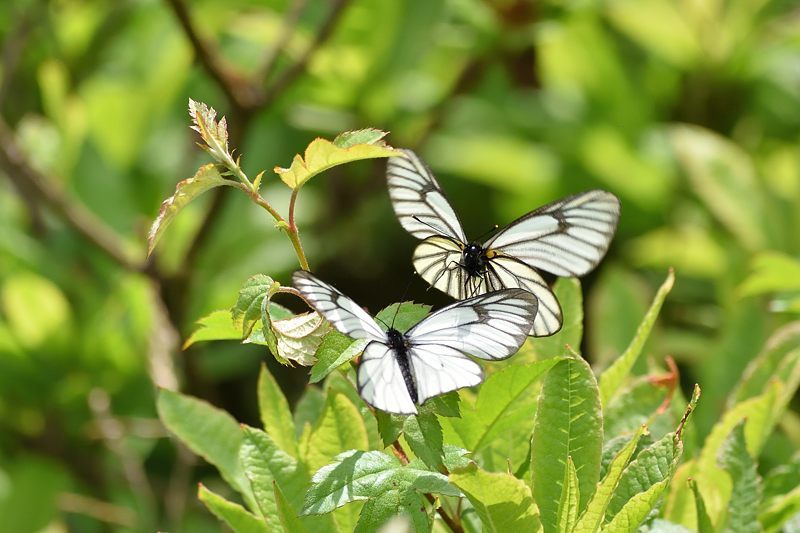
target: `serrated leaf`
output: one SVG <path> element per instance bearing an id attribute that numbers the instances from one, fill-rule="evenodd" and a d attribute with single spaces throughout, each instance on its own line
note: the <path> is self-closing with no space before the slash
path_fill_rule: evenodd
<path id="1" fill-rule="evenodd" d="M 199 133 L 205 144 L 200 146 L 205 150 L 213 157 L 219 161 L 227 164 L 233 162 L 228 145 L 228 136 L 226 119 L 223 117 L 218 123 L 216 119 L 216 111 L 205 104 L 189 99 L 189 113 L 193 124 L 191 128 Z"/>
<path id="2" fill-rule="evenodd" d="M 421 414 L 406 417 L 403 427 L 403 432 L 406 441 L 415 455 L 425 463 L 430 469 L 439 470 L 443 465 L 443 438 L 442 429 L 435 414 Z"/>
<path id="3" fill-rule="evenodd" d="M 530 487 L 523 481 L 508 473 L 494 473 L 483 471 L 473 461 L 466 468 L 453 471 L 449 477 L 451 482 L 463 491 L 475 509 L 484 527 L 484 531 L 501 533 L 517 531 L 537 531 L 540 527 L 537 509 L 532 497 Z"/>
<path id="4" fill-rule="evenodd" d="M 603 440 L 602 418 L 597 383 L 589 366 L 582 358 L 561 359 L 550 370 L 545 378 L 537 409 L 531 447 L 531 465 L 533 490 L 541 515 L 542 524 L 546 532 L 555 531 L 567 458 L 571 456 L 578 475 L 580 499 L 577 512 L 581 513 L 594 493 L 599 477 Z"/>
<path id="5" fill-rule="evenodd" d="M 211 491 L 201 484 L 198 486 L 198 498 L 212 514 L 225 523 L 234 531 L 238 533 L 269 533 L 270 529 L 265 522 L 248 511 L 238 504 L 227 500 Z"/>
<path id="6" fill-rule="evenodd" d="M 239 463 L 239 451 L 242 441 L 242 434 L 239 424 L 228 413 L 216 408 L 204 401 L 167 390 L 161 390 L 158 395 L 157 406 L 159 417 L 166 427 L 194 452 L 216 467 L 224 479 L 248 501 L 252 502 L 252 493 Z"/>
<path id="7" fill-rule="evenodd" d="M 431 520 L 425 510 L 424 498 L 418 493 L 411 491 L 389 490 L 367 501 L 362 510 L 353 533 L 371 533 L 377 531 L 382 531 L 382 527 L 396 522 L 401 527 L 400 531 L 406 532 L 425 533 L 430 532 Z M 396 529 L 390 528 L 390 532 Z"/>
<path id="8" fill-rule="evenodd" d="M 702 495 L 699 490 L 695 481 L 689 478 L 688 483 L 694 497 L 698 533 L 714 533 L 714 528 L 705 506 L 705 505 Z"/>
<path id="9" fill-rule="evenodd" d="M 384 412 L 385 411 L 376 410 L 375 415 L 378 428 L 384 446 L 390 446 L 402 433 L 406 416 L 402 415 L 396 415 Z"/>
<path id="10" fill-rule="evenodd" d="M 302 504 L 305 491 L 309 484 L 309 473 L 300 462 L 278 448 L 268 434 L 255 428 L 243 426 L 243 438 L 240 454 L 240 460 L 260 508 L 271 524 L 280 523 L 280 515 L 273 485 L 278 486 L 292 509 L 299 509 Z M 309 529 L 320 528 L 329 531 L 333 522 L 329 516 L 301 520 Z"/>
<path id="11" fill-rule="evenodd" d="M 651 305 L 630 344 L 623 354 L 610 365 L 600 376 L 599 381 L 600 395 L 602 403 L 605 407 L 625 381 L 639 356 L 648 338 L 662 306 L 664 300 L 674 284 L 674 273 L 670 270 L 666 279 L 657 292 Z"/>
<path id="12" fill-rule="evenodd" d="M 558 529 L 559 532 L 571 532 L 577 520 L 577 509 L 579 498 L 579 492 L 577 474 L 573 463 L 571 457 L 567 457 L 567 468 L 565 468 L 561 498 L 559 503 L 557 519 Z"/>
<path id="13" fill-rule="evenodd" d="M 312 431 L 309 442 L 308 454 L 304 459 L 310 471 L 314 472 L 330 462 L 335 457 L 347 450 L 365 450 L 369 447 L 366 427 L 358 409 L 345 395 L 333 393 L 327 400 L 325 409 L 319 421 Z"/>
<path id="14" fill-rule="evenodd" d="M 182 346 L 183 351 L 198 342 L 218 340 L 236 340 L 241 339 L 241 331 L 234 326 L 229 310 L 217 310 L 197 320 L 196 323 L 199 327 L 189 336 Z"/>
<path id="15" fill-rule="evenodd" d="M 758 475 L 756 462 L 748 453 L 745 441 L 744 430 L 744 422 L 740 422 L 731 432 L 723 443 L 718 456 L 718 465 L 729 474 L 732 484 L 731 496 L 728 502 L 726 517 L 724 522 L 726 530 L 745 533 L 762 531 L 758 518 L 758 509 L 761 502 L 761 481 Z"/>
<path id="16" fill-rule="evenodd" d="M 184 180 L 178 183 L 174 194 L 162 202 L 159 213 L 154 221 L 148 234 L 147 256 L 151 254 L 157 243 L 176 215 L 193 200 L 202 194 L 214 188 L 225 185 L 235 185 L 235 183 L 222 177 L 213 163 L 200 167 L 193 177 Z"/>
<path id="17" fill-rule="evenodd" d="M 382 142 L 383 135 L 378 135 L 376 130 L 363 130 L 343 133 L 333 142 L 318 137 L 308 145 L 303 156 L 295 155 L 290 168 L 275 167 L 274 172 L 278 174 L 283 182 L 292 189 L 299 188 L 310 179 L 316 175 L 335 166 L 359 160 L 397 156 L 403 157 L 402 152 L 394 149 Z"/>
<path id="18" fill-rule="evenodd" d="M 347 363 L 359 355 L 364 349 L 369 341 L 365 339 L 360 339 L 354 340 L 335 330 L 330 330 L 323 338 L 315 354 L 316 362 L 312 368 L 309 381 L 316 384 L 342 365 Z"/>
<path id="19" fill-rule="evenodd" d="M 460 492 L 451 486 L 447 478 L 441 474 L 408 466 L 402 467 L 396 458 L 379 451 L 367 452 L 352 450 L 338 455 L 334 461 L 320 469 L 313 475 L 311 487 L 306 495 L 303 514 L 316 514 L 327 513 L 352 501 L 365 500 L 390 490 L 400 490 L 411 489 L 426 493 L 436 493 L 453 496 L 458 496 Z"/>
<path id="20" fill-rule="evenodd" d="M 250 334 L 254 325 L 260 320 L 262 311 L 262 305 L 265 300 L 269 300 L 280 288 L 280 284 L 268 276 L 262 274 L 258 274 L 249 278 L 241 288 L 236 302 L 231 309 L 231 314 L 234 326 L 241 328 L 241 338 L 244 339 Z"/>
<path id="21" fill-rule="evenodd" d="M 460 399 L 458 391 L 452 391 L 442 395 L 436 396 L 426 401 L 424 405 L 420 407 L 420 412 L 429 412 L 440 416 L 460 418 L 461 414 L 460 409 Z"/>
<path id="22" fill-rule="evenodd" d="M 619 512 L 615 514 L 613 519 L 607 525 L 603 527 L 601 531 L 606 532 L 615 533 L 619 531 L 637 531 L 642 522 L 646 519 L 652 510 L 657 504 L 669 482 L 669 479 L 665 479 L 652 485 L 644 491 L 637 493 L 630 498 Z"/>
<path id="23" fill-rule="evenodd" d="M 296 459 L 298 454 L 294 431 L 294 424 L 287 400 L 274 378 L 265 365 L 261 365 L 258 383 L 258 401 L 260 417 L 265 431 L 269 435 L 279 448 Z"/>
<path id="24" fill-rule="evenodd" d="M 405 332 L 427 316 L 432 306 L 410 302 L 401 302 L 389 305 L 376 314 L 376 320 L 382 327 L 391 326 L 401 332 Z"/>
<path id="25" fill-rule="evenodd" d="M 532 392 L 532 386 L 556 364 L 562 359 L 554 358 L 543 361 L 506 367 L 488 376 L 478 392 L 477 398 L 473 406 L 463 406 L 460 418 L 441 420 L 446 440 L 478 453 L 495 448 L 504 461 L 511 458 L 513 464 L 518 465 L 525 457 L 533 428 L 533 414 L 536 409 L 537 398 Z"/>
<path id="26" fill-rule="evenodd" d="M 600 483 L 594 495 L 588 503 L 586 508 L 573 529 L 574 533 L 593 533 L 599 530 L 603 522 L 609 504 L 622 476 L 624 470 L 636 450 L 639 441 L 645 429 L 643 425 L 615 456 L 610 463 L 606 474 Z"/>

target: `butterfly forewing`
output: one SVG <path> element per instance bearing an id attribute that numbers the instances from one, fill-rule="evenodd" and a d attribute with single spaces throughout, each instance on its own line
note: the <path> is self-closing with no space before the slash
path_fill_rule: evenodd
<path id="1" fill-rule="evenodd" d="M 620 213 L 620 204 L 615 196 L 605 191 L 595 190 L 569 197 L 544 206 L 513 222 L 485 243 L 483 247 L 502 256 L 512 257 L 538 269 L 544 270 L 558 276 L 582 276 L 595 267 L 605 254 L 615 231 Z"/>
<path id="2" fill-rule="evenodd" d="M 293 276 L 293 284 L 303 295 L 305 299 L 339 331 L 353 338 L 384 341 L 386 336 L 375 320 L 352 300 L 330 285 L 320 280 L 308 272 L 304 271 L 297 271 Z"/>
<path id="3" fill-rule="evenodd" d="M 464 233 L 459 219 L 447 200 L 440 186 L 424 163 L 411 150 L 402 150 L 407 157 L 394 157 L 389 159 L 387 170 L 387 183 L 394 210 L 402 226 L 415 237 L 422 239 L 437 235 L 442 235 L 461 242 L 465 241 Z"/>

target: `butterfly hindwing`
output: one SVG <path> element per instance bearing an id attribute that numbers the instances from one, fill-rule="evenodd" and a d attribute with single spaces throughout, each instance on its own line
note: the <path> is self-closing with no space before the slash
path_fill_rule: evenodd
<path id="1" fill-rule="evenodd" d="M 416 414 L 417 410 L 409 392 L 399 364 L 392 350 L 385 344 L 378 341 L 373 341 L 364 349 L 357 373 L 358 389 L 361 396 L 368 404 L 384 411 L 399 414 Z"/>
<path id="2" fill-rule="evenodd" d="M 387 169 L 387 183 L 394 210 L 402 226 L 415 237 L 423 239 L 439 234 L 464 243 L 465 239 L 463 228 L 457 216 L 431 172 L 412 150 L 403 150 L 405 157 L 397 157 L 389 158 Z"/>

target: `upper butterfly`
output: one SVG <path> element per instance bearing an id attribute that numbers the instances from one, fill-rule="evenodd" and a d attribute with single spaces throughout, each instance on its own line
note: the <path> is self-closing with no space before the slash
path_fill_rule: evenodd
<path id="1" fill-rule="evenodd" d="M 389 158 L 387 171 L 388 187 L 394 210 L 402 226 L 415 237 L 425 240 L 415 249 L 413 260 L 416 271 L 432 286 L 459 299 L 504 288 L 520 288 L 530 291 L 539 299 L 539 309 L 530 334 L 536 336 L 551 336 L 562 327 L 562 315 L 558 301 L 537 269 L 561 276 L 581 276 L 593 269 L 605 255 L 616 228 L 620 211 L 620 201 L 611 193 L 595 190 L 568 197 L 539 208 L 517 219 L 483 243 L 468 241 L 458 218 L 430 170 L 414 152 L 404 149 L 405 157 Z"/>
<path id="2" fill-rule="evenodd" d="M 309 303 L 341 332 L 353 338 L 369 340 L 358 368 L 357 380 L 359 393 L 369 405 L 391 413 L 417 414 L 416 405 L 421 405 L 428 398 L 461 388 L 477 385 L 483 380 L 480 366 L 466 355 L 488 360 L 504 359 L 514 354 L 526 339 L 537 311 L 537 302 L 533 295 L 521 289 L 507 289 L 457 302 L 431 314 L 404 333 L 390 326 L 386 332 L 357 304 L 333 287 L 305 271 L 297 271 L 293 277 L 294 285 Z"/>

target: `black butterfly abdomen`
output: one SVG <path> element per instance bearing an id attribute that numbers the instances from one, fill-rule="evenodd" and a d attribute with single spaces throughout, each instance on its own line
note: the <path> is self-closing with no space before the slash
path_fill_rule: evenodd
<path id="1" fill-rule="evenodd" d="M 485 257 L 484 250 L 478 243 L 471 243 L 465 247 L 463 253 L 463 267 L 464 269 L 470 277 L 474 277 L 481 276 L 485 268 Z"/>
<path id="2" fill-rule="evenodd" d="M 412 400 L 415 404 L 418 403 L 418 397 L 416 385 L 413 379 L 408 354 L 408 344 L 404 334 L 393 328 L 389 328 L 387 332 L 388 344 L 393 351 L 398 364 L 407 389 Z"/>

